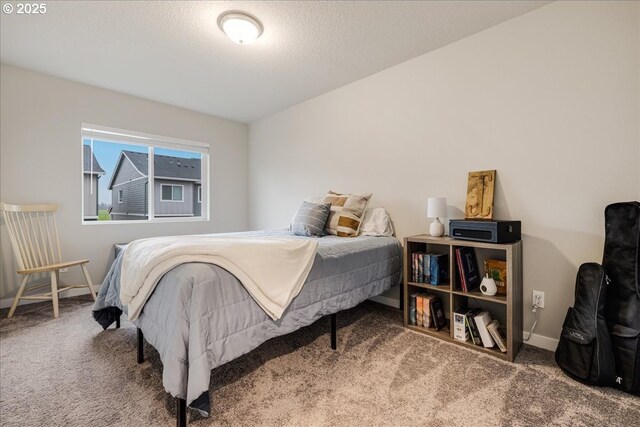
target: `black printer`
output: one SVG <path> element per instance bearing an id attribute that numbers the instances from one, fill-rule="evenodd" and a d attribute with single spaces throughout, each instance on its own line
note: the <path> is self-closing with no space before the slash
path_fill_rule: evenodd
<path id="1" fill-rule="evenodd" d="M 462 220 L 454 219 L 449 221 L 449 234 L 451 238 L 466 240 L 494 243 L 507 243 L 517 241 L 521 239 L 521 221 L 503 220 Z"/>

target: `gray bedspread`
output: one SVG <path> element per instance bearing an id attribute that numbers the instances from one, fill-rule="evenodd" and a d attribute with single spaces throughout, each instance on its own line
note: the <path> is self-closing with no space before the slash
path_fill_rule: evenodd
<path id="1" fill-rule="evenodd" d="M 186 399 L 188 405 L 206 415 L 210 412 L 208 391 L 211 370 L 250 351 L 271 338 L 289 333 L 312 323 L 323 316 L 353 307 L 366 299 L 380 294 L 401 281 L 402 253 L 399 240 L 389 237 L 370 237 L 344 238 L 327 236 L 318 239 L 319 245 L 312 269 L 300 293 L 292 302 L 279 320 L 274 321 L 264 312 L 235 277 L 218 266 L 200 263 L 183 264 L 168 272 L 160 281 L 144 307 L 139 319 L 134 322 L 142 331 L 147 341 L 157 349 L 163 364 L 163 384 L 166 391 L 175 397 Z M 126 313 L 126 306 L 122 305 L 119 299 L 121 254 L 113 264 L 102 285 L 93 308 L 94 317 L 98 318 L 100 313 L 118 308 Z M 301 239 L 287 230 L 224 234 L 228 236 L 284 236 Z"/>

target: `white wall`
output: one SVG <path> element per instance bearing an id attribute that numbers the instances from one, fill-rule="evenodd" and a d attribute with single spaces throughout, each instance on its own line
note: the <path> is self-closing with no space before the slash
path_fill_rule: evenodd
<path id="1" fill-rule="evenodd" d="M 1 82 L 0 131 L 0 198 L 8 203 L 55 202 L 60 204 L 58 219 L 64 258 L 70 259 L 90 258 L 89 269 L 94 283 L 101 283 L 113 254 L 112 244 L 155 235 L 203 233 L 223 231 L 246 230 L 248 223 L 248 200 L 247 161 L 248 129 L 247 125 L 53 77 L 2 64 L 0 71 Z M 206 222 L 159 224 L 133 224 L 81 225 L 81 175 L 80 122 L 90 123 L 203 142 L 211 143 L 211 184 L 210 188 L 211 220 Z M 12 298 L 17 288 L 15 273 L 16 265 L 7 237 L 6 228 L 1 226 L 2 270 L 0 274 L 0 299 Z M 73 269 L 68 273 L 62 273 L 61 279 L 69 281 L 80 280 L 78 269 Z"/>
<path id="2" fill-rule="evenodd" d="M 425 217 L 427 196 L 447 196 L 453 216 L 459 217 L 464 207 L 467 173 L 473 170 L 497 169 L 496 218 L 522 220 L 524 237 L 525 329 L 531 325 L 531 290 L 546 291 L 546 303 L 536 333 L 557 339 L 567 307 L 572 304 L 576 269 L 582 262 L 601 260 L 604 232 L 603 210 L 607 203 L 640 198 L 639 12 L 637 2 L 557 2 L 251 124 L 249 151 L 251 228 L 284 227 L 305 196 L 320 195 L 330 189 L 342 192 L 374 192 L 373 204 L 386 207 L 393 217 L 399 237 L 426 232 L 429 225 Z"/>

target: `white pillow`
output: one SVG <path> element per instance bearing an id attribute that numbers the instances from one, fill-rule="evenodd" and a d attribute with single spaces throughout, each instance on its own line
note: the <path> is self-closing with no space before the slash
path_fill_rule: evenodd
<path id="1" fill-rule="evenodd" d="M 359 231 L 359 235 L 364 236 L 394 236 L 394 228 L 390 217 L 385 208 L 375 208 L 371 209 L 366 209 L 363 222 Z"/>

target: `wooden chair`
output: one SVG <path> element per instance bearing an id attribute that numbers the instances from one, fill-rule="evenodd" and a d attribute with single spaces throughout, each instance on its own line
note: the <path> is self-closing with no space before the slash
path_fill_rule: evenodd
<path id="1" fill-rule="evenodd" d="M 15 205 L 0 203 L 0 210 L 2 210 L 13 250 L 17 259 L 19 268 L 16 273 L 24 276 L 7 317 L 12 317 L 20 300 L 52 300 L 53 305 L 54 319 L 59 317 L 58 303 L 59 293 L 74 288 L 88 287 L 95 301 L 96 295 L 86 265 L 90 261 L 86 259 L 67 262 L 62 262 L 60 244 L 55 216 L 58 204 L 26 205 Z M 59 288 L 59 270 L 74 266 L 80 266 L 86 281 L 84 285 L 70 285 Z M 41 273 L 50 273 L 50 283 L 27 287 L 30 276 Z M 51 292 L 27 295 L 22 295 L 27 290 L 34 290 L 51 285 Z"/>

